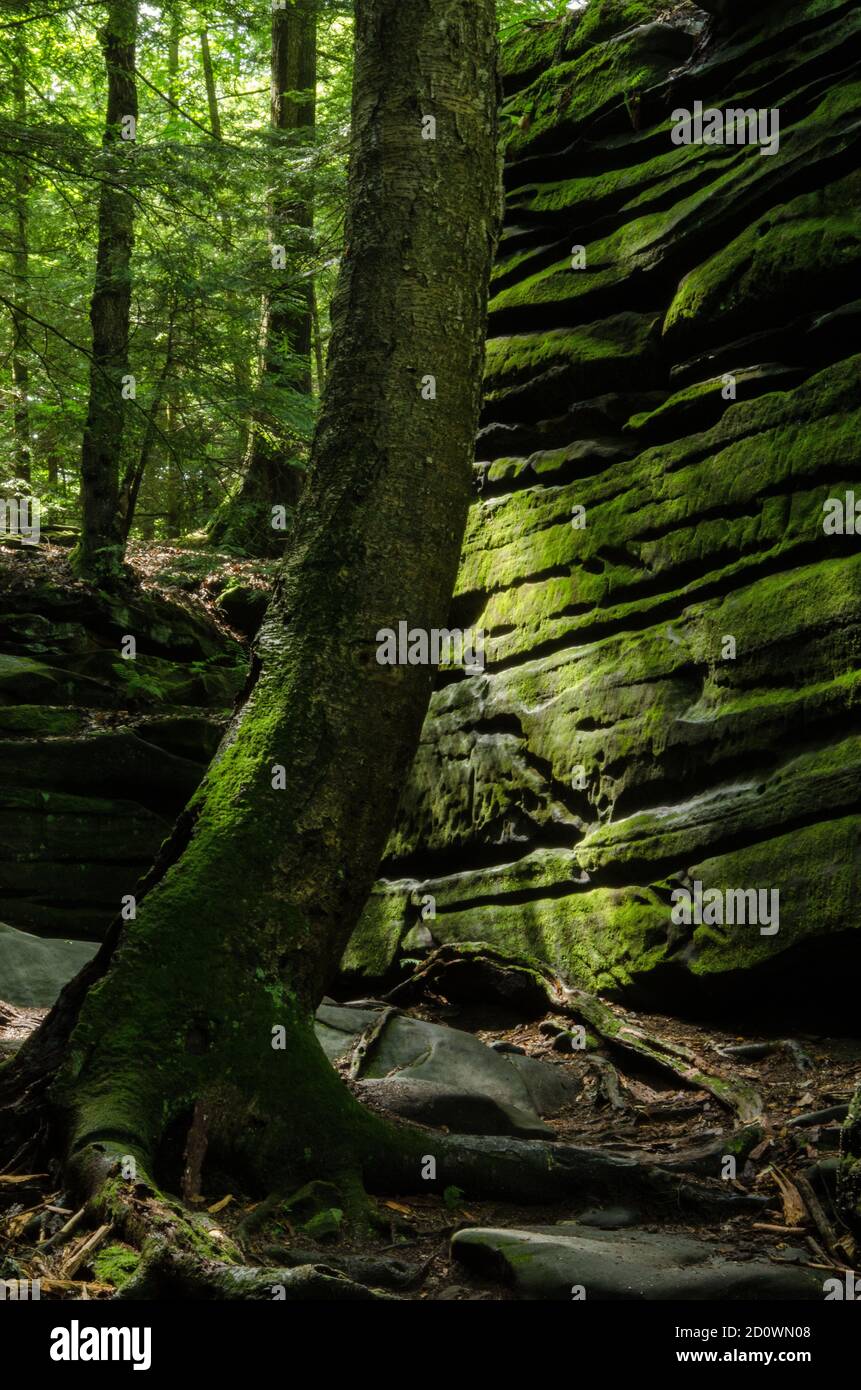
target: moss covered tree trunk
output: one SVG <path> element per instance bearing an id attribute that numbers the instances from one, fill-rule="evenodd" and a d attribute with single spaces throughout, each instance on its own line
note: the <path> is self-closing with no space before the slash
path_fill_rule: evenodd
<path id="1" fill-rule="evenodd" d="M 317 1045 L 311 1020 L 370 890 L 428 702 L 434 673 L 427 667 L 378 665 L 376 633 L 402 619 L 425 630 L 445 625 L 470 495 L 484 345 L 487 285 L 498 218 L 494 0 L 357 0 L 351 173 L 345 255 L 334 307 L 329 382 L 291 545 L 258 643 L 245 702 L 157 866 L 132 922 L 116 929 L 96 959 L 68 989 L 0 1084 L 0 1095 L 21 1103 L 21 1087 L 60 1062 L 49 1096 L 80 1169 L 93 1175 L 125 1153 L 175 1186 L 205 1150 L 264 1186 L 311 1174 L 384 1170 L 389 1158 L 427 1143 L 420 1131 L 402 1136 L 354 1102 Z M 438 398 L 427 401 L 422 382 L 435 375 Z M 436 139 L 422 138 L 425 116 L 436 118 Z"/>
<path id="2" fill-rule="evenodd" d="M 130 374 L 128 361 L 134 204 L 128 184 L 137 112 L 135 67 L 138 9 L 137 0 L 110 0 L 105 24 L 100 33 L 107 76 L 107 108 L 102 150 L 96 269 L 90 313 L 92 328 L 92 354 L 88 408 L 82 446 L 82 535 L 71 559 L 79 574 L 108 583 L 120 572 L 124 546 L 119 505 L 119 467 L 126 411 L 124 380 Z"/>
<path id="3" fill-rule="evenodd" d="M 283 173 L 276 166 L 269 218 L 269 246 L 287 248 L 290 268 L 272 272 L 281 281 L 264 299 L 261 329 L 262 393 L 271 399 L 289 389 L 311 396 L 311 370 L 313 283 L 310 273 L 310 235 L 313 224 L 313 204 L 310 195 L 298 196 L 284 185 Z M 241 485 L 213 517 L 209 530 L 210 543 L 258 556 L 279 554 L 285 534 L 272 528 L 272 506 L 296 507 L 303 475 L 291 455 L 290 441 L 278 419 L 261 406 L 251 423 Z M 316 122 L 317 47 L 317 0 L 292 0 L 287 8 L 272 10 L 270 116 L 276 163 L 284 154 L 281 139 L 312 141 Z"/>

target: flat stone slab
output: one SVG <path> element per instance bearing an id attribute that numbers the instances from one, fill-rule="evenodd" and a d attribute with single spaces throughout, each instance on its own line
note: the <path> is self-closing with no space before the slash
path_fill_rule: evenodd
<path id="1" fill-rule="evenodd" d="M 405 1106 L 412 1107 L 412 1117 L 428 1123 L 445 1124 L 461 1133 L 512 1134 L 549 1138 L 547 1127 L 534 1128 L 539 1117 L 554 1114 L 579 1096 L 580 1083 L 563 1068 L 529 1057 L 494 1050 L 467 1032 L 400 1015 L 392 1016 L 371 1055 L 362 1080 L 410 1083 L 408 1091 L 389 1089 L 394 1109 L 406 1115 Z M 357 1036 L 377 1020 L 380 1009 L 322 1004 L 316 1014 L 316 1032 L 322 1046 L 333 1062 L 349 1052 Z M 428 1118 L 446 1112 L 461 1119 Z M 428 1087 L 424 1102 L 416 1087 Z"/>
<path id="2" fill-rule="evenodd" d="M 40 938 L 0 922 L 0 999 L 19 1007 L 51 1007 L 65 985 L 98 950 L 98 943 L 58 938 Z"/>
<path id="3" fill-rule="evenodd" d="M 452 1255 L 476 1274 L 505 1279 L 526 1299 L 573 1301 L 581 1288 L 586 1300 L 664 1301 L 747 1300 L 816 1301 L 824 1299 L 823 1278 L 816 1271 L 777 1265 L 765 1261 L 741 1262 L 718 1255 L 716 1245 L 694 1237 L 637 1231 L 606 1231 L 568 1222 L 555 1226 L 538 1226 L 507 1230 L 491 1228 L 470 1228 L 457 1232 L 451 1242 Z"/>

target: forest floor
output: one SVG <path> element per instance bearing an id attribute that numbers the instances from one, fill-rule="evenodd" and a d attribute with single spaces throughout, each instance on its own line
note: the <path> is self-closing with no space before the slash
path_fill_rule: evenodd
<path id="1" fill-rule="evenodd" d="M 740 1166 L 732 1187 L 764 1198 L 762 1208 L 712 1218 L 619 1192 L 617 1200 L 587 1188 L 568 1200 L 532 1204 L 474 1200 L 458 1189 L 418 1196 L 394 1192 L 373 1198 L 373 1229 L 356 1234 L 345 1225 L 316 1240 L 295 1223 L 285 1203 L 254 1230 L 248 1219 L 259 1206 L 241 1192 L 221 1191 L 214 1177 L 200 1206 L 228 1237 L 241 1240 L 249 1265 L 283 1267 L 308 1261 L 396 1291 L 387 1296 L 415 1300 L 507 1300 L 519 1296 L 501 1270 L 493 1274 L 467 1267 L 452 1251 L 452 1236 L 468 1227 L 519 1230 L 546 1227 L 694 1236 L 725 1260 L 793 1265 L 840 1277 L 854 1262 L 854 1246 L 842 1228 L 829 1195 L 839 1146 L 841 1115 L 826 1113 L 849 1103 L 861 1065 L 861 1040 L 804 1034 L 754 1060 L 726 1059 L 723 1048 L 785 1041 L 654 1014 L 634 1014 L 614 1006 L 615 1015 L 656 1040 L 689 1050 L 708 1063 L 711 1073 L 748 1081 L 762 1100 L 761 1137 Z M 453 1005 L 442 998 L 427 997 L 403 1015 L 467 1031 L 488 1045 L 512 1049 L 578 1075 L 580 1095 L 549 1121 L 559 1142 L 664 1164 L 699 1151 L 737 1130 L 736 1117 L 709 1092 L 684 1084 L 643 1059 L 603 1047 L 598 1063 L 590 1053 L 560 1053 L 553 1044 L 559 1027 L 571 1024 L 552 1012 L 524 1023 L 509 1007 L 489 1003 Z M 39 1246 L 74 1214 L 44 1175 L 0 1175 L 0 1265 L 10 1258 L 32 1278 L 42 1278 L 42 1298 L 107 1298 L 113 1294 L 91 1232 L 83 1229 L 49 1256 L 40 1259 Z M 45 1011 L 27 1009 L 0 1026 L 0 1048 L 16 1046 Z M 608 1060 L 619 1086 L 606 1086 Z M 811 1202 L 811 1178 L 822 1199 Z"/>

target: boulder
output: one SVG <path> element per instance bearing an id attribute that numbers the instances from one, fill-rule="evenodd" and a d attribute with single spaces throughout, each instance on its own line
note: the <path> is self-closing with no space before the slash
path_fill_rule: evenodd
<path id="1" fill-rule="evenodd" d="M 0 999 L 19 1007 L 51 1007 L 64 986 L 94 954 L 98 947 L 91 942 L 59 939 L 42 939 L 0 922 Z"/>
<path id="2" fill-rule="evenodd" d="M 457 1232 L 451 1243 L 452 1256 L 475 1274 L 507 1280 L 522 1298 L 547 1300 L 710 1301 L 821 1301 L 824 1296 L 822 1275 L 813 1270 L 780 1266 L 764 1260 L 738 1261 L 719 1255 L 714 1244 L 704 1239 L 669 1233 L 601 1230 L 568 1222 L 555 1226 L 537 1226 L 518 1229 L 469 1228 Z"/>

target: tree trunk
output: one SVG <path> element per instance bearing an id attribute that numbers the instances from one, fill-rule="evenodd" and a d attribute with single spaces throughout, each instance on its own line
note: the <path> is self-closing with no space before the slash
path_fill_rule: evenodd
<path id="1" fill-rule="evenodd" d="M 236 493 L 226 500 L 209 527 L 210 543 L 258 556 L 279 554 L 284 535 L 271 527 L 273 505 L 294 509 L 301 489 L 302 472 L 290 458 L 290 446 L 277 422 L 258 409 L 251 423 L 242 481 Z M 289 8 L 272 12 L 270 125 L 273 132 L 300 134 L 312 140 L 316 122 L 317 49 L 316 0 L 296 0 Z M 261 329 L 262 386 L 270 391 L 291 389 L 312 394 L 311 353 L 313 337 L 313 283 L 309 266 L 300 266 L 299 281 L 286 269 L 272 272 L 282 277 L 281 285 L 264 299 Z M 269 233 L 270 246 L 291 246 L 295 241 L 297 227 L 307 234 L 309 251 L 313 217 L 313 201 L 285 192 L 283 174 L 274 170 Z M 283 148 L 275 145 L 276 160 Z M 303 363 L 297 374 L 296 359 Z"/>
<path id="2" fill-rule="evenodd" d="M 13 340 L 12 348 L 14 459 L 15 476 L 25 481 L 31 480 L 31 436 L 28 394 L 29 386 L 29 368 L 27 342 L 29 299 L 29 176 L 25 159 L 18 159 L 14 171 L 14 245 L 13 258 L 14 307 L 11 312 Z M 15 120 L 23 132 L 27 121 L 27 49 L 23 26 L 13 31 L 13 95 Z"/>
<path id="3" fill-rule="evenodd" d="M 179 0 L 174 0 L 170 13 L 170 23 L 168 43 L 168 96 L 171 104 L 167 119 L 169 124 L 174 118 L 175 108 L 179 101 L 179 52 L 182 35 L 182 18 Z"/>
<path id="4" fill-rule="evenodd" d="M 83 520 L 81 539 L 71 558 L 77 572 L 86 577 L 108 583 L 120 576 L 124 546 L 119 508 L 119 464 L 125 421 L 123 378 L 129 374 L 128 360 L 134 206 L 129 187 L 129 169 L 134 143 L 121 137 L 124 118 L 138 119 L 135 65 L 137 26 L 137 0 L 110 0 L 105 27 L 100 32 L 107 74 L 107 109 L 103 148 L 96 271 L 90 314 L 93 336 L 89 400 L 82 450 L 82 486 Z"/>
<path id="5" fill-rule="evenodd" d="M 129 465 L 121 490 L 121 509 L 124 539 L 128 541 L 134 522 L 136 508 L 141 487 L 157 437 L 158 417 L 173 368 L 173 341 L 176 307 L 174 303 L 169 320 L 164 362 L 148 415 L 140 451 L 136 460 Z"/>
<path id="6" fill-rule="evenodd" d="M 197 794 L 184 813 L 140 897 L 135 921 L 115 926 L 97 957 L 64 991 L 45 1023 L 0 1077 L 6 1134 L 33 1132 L 33 1107 L 52 1069 L 60 1067 L 49 1094 L 76 1176 L 97 1187 L 122 1154 L 176 1190 L 182 1183 L 183 1143 L 198 1165 L 203 1148 L 261 1189 L 319 1174 L 401 1173 L 405 1153 L 418 1183 L 427 1133 L 394 1128 L 360 1106 L 340 1081 L 316 1041 L 311 1022 L 372 885 L 429 699 L 434 674 L 429 667 L 378 665 L 378 631 L 403 619 L 427 631 L 445 624 L 471 492 L 473 447 L 479 407 L 488 279 L 499 213 L 493 0 L 357 0 L 353 132 L 346 247 L 335 303 L 327 391 L 292 540 L 258 644 L 246 698 Z M 422 139 L 422 116 L 437 117 L 437 139 Z M 437 376 L 438 400 L 424 400 L 422 378 Z"/>
<path id="7" fill-rule="evenodd" d="M 201 55 L 210 125 L 214 139 L 220 143 L 223 139 L 223 134 L 215 82 L 215 76 L 207 29 L 202 27 L 199 33 L 201 48 Z M 251 366 L 240 348 L 233 358 L 233 377 L 237 400 L 241 404 L 250 398 L 252 384 Z M 233 244 L 233 224 L 229 211 L 223 203 L 219 203 L 219 215 L 225 239 L 231 249 Z M 231 317 L 238 320 L 241 311 L 238 296 L 232 292 L 227 292 L 225 298 Z M 243 453 L 248 449 L 249 429 L 244 432 L 246 442 L 242 445 Z"/>
<path id="8" fill-rule="evenodd" d="M 219 141 L 223 139 L 215 83 L 213 67 L 207 29 L 203 27 L 200 31 L 201 55 L 210 125 L 214 138 Z"/>

